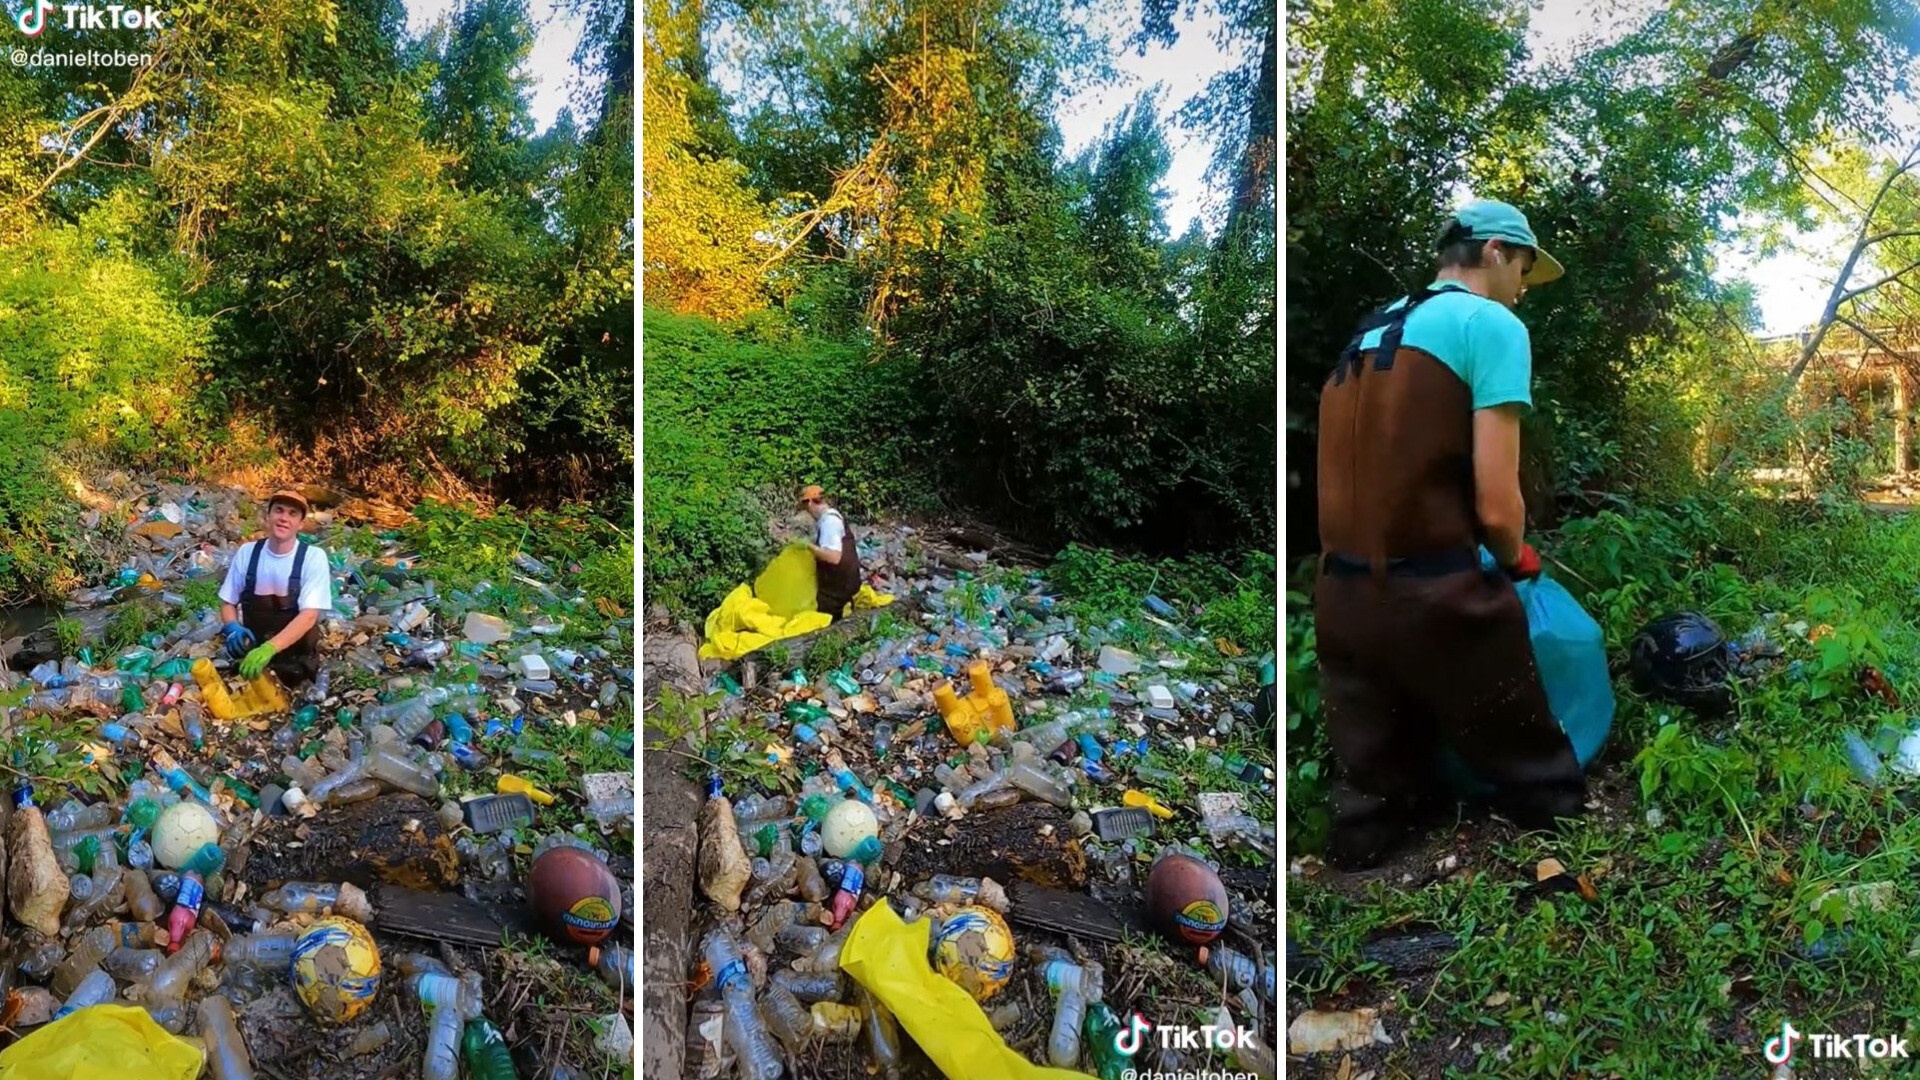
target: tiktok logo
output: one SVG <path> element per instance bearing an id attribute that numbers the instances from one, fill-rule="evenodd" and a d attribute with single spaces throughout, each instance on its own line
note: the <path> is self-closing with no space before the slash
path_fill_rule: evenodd
<path id="1" fill-rule="evenodd" d="M 57 9 L 57 4 L 51 0 L 31 0 L 30 6 L 17 17 L 16 22 L 22 33 L 30 37 L 38 36 L 45 29 L 46 15 Z"/>
<path id="2" fill-rule="evenodd" d="M 1139 1013 L 1135 1012 L 1131 1017 L 1126 1029 L 1115 1033 L 1114 1038 L 1115 1049 L 1124 1056 L 1131 1057 L 1137 1054 L 1143 1046 L 1143 1037 L 1146 1032 L 1152 1030 L 1153 1025 L 1142 1017 Z"/>
<path id="3" fill-rule="evenodd" d="M 1793 1027 L 1789 1021 L 1783 1021 L 1782 1031 L 1780 1035 L 1767 1040 L 1763 1048 L 1764 1057 L 1770 1063 L 1778 1065 L 1788 1063 L 1793 1058 L 1795 1042 L 1802 1038 L 1803 1034 Z"/>

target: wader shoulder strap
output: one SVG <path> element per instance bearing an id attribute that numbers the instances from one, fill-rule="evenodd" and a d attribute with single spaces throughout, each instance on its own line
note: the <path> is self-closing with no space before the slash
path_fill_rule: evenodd
<path id="1" fill-rule="evenodd" d="M 256 595 L 256 588 L 261 549 L 267 541 L 263 539 L 253 542 L 241 598 L 243 604 L 254 599 Z"/>
<path id="2" fill-rule="evenodd" d="M 302 580 L 302 572 L 305 558 L 310 546 L 306 541 L 300 540 L 297 544 L 297 549 L 289 580 L 287 597 L 297 611 L 301 594 Z"/>
<path id="3" fill-rule="evenodd" d="M 1385 328 L 1375 355 L 1374 369 L 1382 371 L 1391 370 L 1402 339 L 1406 319 L 1421 304 L 1447 290 L 1427 287 L 1409 296 L 1404 304 L 1397 307 L 1391 304 L 1377 308 L 1364 317 L 1342 353 L 1332 372 L 1330 385 L 1342 385 L 1350 370 L 1357 377 L 1360 370 L 1360 357 L 1364 338 L 1375 329 Z"/>

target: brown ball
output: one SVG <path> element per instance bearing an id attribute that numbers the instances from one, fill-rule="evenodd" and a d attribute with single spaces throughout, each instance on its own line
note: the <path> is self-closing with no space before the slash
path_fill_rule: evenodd
<path id="1" fill-rule="evenodd" d="M 1149 875 L 1146 890 L 1148 909 L 1155 923 L 1174 938 L 1196 945 L 1203 945 L 1216 939 L 1225 927 L 1228 917 L 1228 896 L 1217 874 L 1202 861 L 1180 854 L 1171 854 L 1156 862 Z"/>
<path id="2" fill-rule="evenodd" d="M 575 847 L 563 846 L 544 851 L 533 863 L 528 881 L 528 894 L 536 913 L 558 940 L 589 946 L 606 938 L 620 920 L 621 894 L 618 882 L 606 864 L 591 853 Z"/>

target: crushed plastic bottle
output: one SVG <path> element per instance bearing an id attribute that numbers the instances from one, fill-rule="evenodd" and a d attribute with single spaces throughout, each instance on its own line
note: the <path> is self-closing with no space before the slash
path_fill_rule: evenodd
<path id="1" fill-rule="evenodd" d="M 710 933 L 703 947 L 704 956 L 725 1002 L 727 1017 L 724 1036 L 739 1057 L 741 1071 L 748 1080 L 777 1080 L 785 1074 L 784 1063 L 754 1003 L 751 985 L 739 947 L 731 932 L 723 928 Z"/>

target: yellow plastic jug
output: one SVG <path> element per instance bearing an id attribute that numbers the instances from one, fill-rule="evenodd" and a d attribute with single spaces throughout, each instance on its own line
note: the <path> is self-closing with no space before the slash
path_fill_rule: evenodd
<path id="1" fill-rule="evenodd" d="M 968 667 L 972 691 L 966 698 L 959 698 L 950 681 L 944 682 L 934 690 L 935 703 L 949 731 L 962 746 L 972 744 L 983 731 L 990 735 L 997 730 L 1014 730 L 1016 722 L 1008 695 L 993 683 L 990 665 L 984 661 L 976 661 Z"/>
<path id="2" fill-rule="evenodd" d="M 191 673 L 198 684 L 208 711 L 216 718 L 225 721 L 243 719 L 260 713 L 280 711 L 290 708 L 290 700 L 271 672 L 264 672 L 248 684 L 237 697 L 230 694 L 224 682 L 208 658 L 195 660 Z"/>

